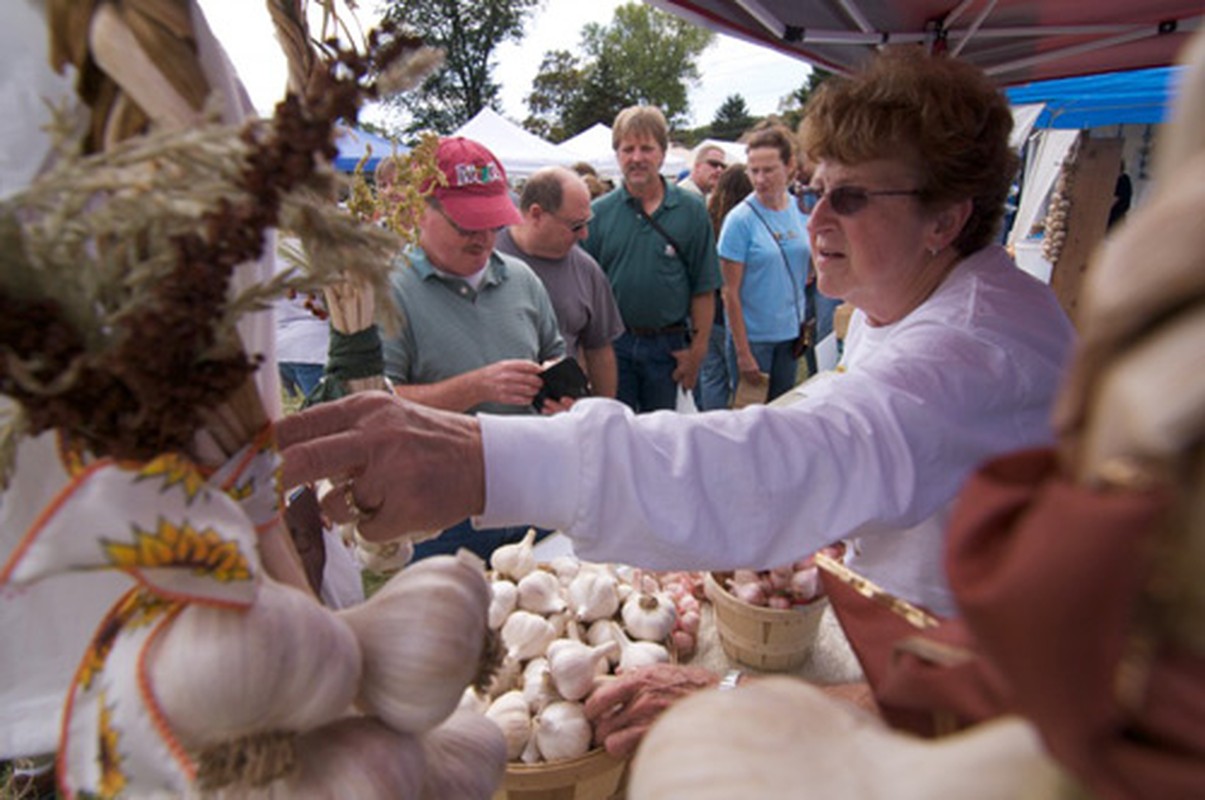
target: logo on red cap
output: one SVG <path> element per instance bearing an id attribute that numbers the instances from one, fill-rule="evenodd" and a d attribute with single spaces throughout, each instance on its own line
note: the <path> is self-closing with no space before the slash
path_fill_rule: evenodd
<path id="1" fill-rule="evenodd" d="M 500 173 L 493 164 L 487 164 L 481 165 L 469 163 L 455 164 L 454 170 L 455 180 L 452 186 L 459 187 L 477 185 L 484 185 L 502 180 Z"/>

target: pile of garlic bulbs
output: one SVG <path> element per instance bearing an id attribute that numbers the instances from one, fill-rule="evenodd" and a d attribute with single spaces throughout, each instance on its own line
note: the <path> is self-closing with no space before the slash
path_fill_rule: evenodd
<path id="1" fill-rule="evenodd" d="M 395 799 L 490 798 L 500 783 L 505 767 L 504 741 L 496 728 L 476 715 L 456 712 L 465 687 L 489 670 L 490 636 L 486 625 L 489 591 L 482 562 L 464 550 L 456 556 L 434 556 L 404 568 L 361 605 L 332 613 L 292 587 L 265 580 L 253 605 L 247 611 L 188 605 L 153 645 L 146 669 L 165 720 L 179 744 L 198 764 L 196 787 L 202 794 L 226 798 L 343 797 Z"/>
<path id="2" fill-rule="evenodd" d="M 601 679 L 643 666 L 673 660 L 667 645 L 678 617 L 670 595 L 658 590 L 655 582 L 628 568 L 584 562 L 570 556 L 559 557 L 546 564 L 537 564 L 533 551 L 534 529 L 522 542 L 497 548 L 491 560 L 489 627 L 499 632 L 505 653 L 502 664 L 484 693 L 467 690 L 461 703 L 481 711 L 503 731 L 508 760 L 531 764 L 584 756 L 592 747 L 593 732 L 582 705 Z"/>

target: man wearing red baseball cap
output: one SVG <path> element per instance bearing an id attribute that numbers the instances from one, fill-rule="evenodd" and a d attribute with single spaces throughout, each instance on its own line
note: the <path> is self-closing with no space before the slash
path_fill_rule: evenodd
<path id="1" fill-rule="evenodd" d="M 535 413 L 531 403 L 542 386 L 541 363 L 564 357 L 566 349 L 549 296 L 537 275 L 521 260 L 495 251 L 496 234 L 503 228 L 522 221 L 510 196 L 505 170 L 488 148 L 470 139 L 458 137 L 442 139 L 436 152 L 437 165 L 446 182 L 434 188 L 419 224 L 419 242 L 402 255 L 392 276 L 393 296 L 403 318 L 400 333 L 383 341 L 385 371 L 399 396 L 438 408 L 469 413 Z M 486 558 L 495 546 L 521 538 L 527 527 L 473 531 L 467 521 L 416 547 L 416 558 L 467 546 Z"/>

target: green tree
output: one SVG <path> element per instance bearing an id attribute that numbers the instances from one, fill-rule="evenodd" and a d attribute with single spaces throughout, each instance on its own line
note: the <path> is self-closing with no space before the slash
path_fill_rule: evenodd
<path id="1" fill-rule="evenodd" d="M 445 50 L 444 67 L 429 76 L 417 90 L 404 93 L 390 101 L 403 109 L 411 118 L 408 133 L 429 129 L 447 133 L 465 123 L 485 107 L 498 108 L 499 85 L 491 79 L 494 51 L 505 41 L 522 39 L 525 22 L 531 10 L 540 4 L 541 0 L 389 0 L 385 16 L 418 34 L 430 45 Z"/>
<path id="2" fill-rule="evenodd" d="M 550 141 L 559 142 L 568 138 L 574 133 L 567 130 L 562 110 L 569 107 L 582 92 L 584 77 L 579 59 L 568 51 L 558 50 L 545 52 L 527 99 L 530 114 L 522 123 L 526 129 Z"/>
<path id="3" fill-rule="evenodd" d="M 779 109 L 783 123 L 793 130 L 797 129 L 798 125 L 802 118 L 804 107 L 811 96 L 822 83 L 832 77 L 834 73 L 815 67 L 811 67 L 804 83 L 790 94 L 780 100 Z"/>
<path id="4" fill-rule="evenodd" d="M 700 79 L 695 59 L 714 41 L 714 33 L 641 3 L 629 3 L 618 8 L 610 25 L 592 23 L 583 27 L 581 43 L 582 59 L 558 57 L 555 52 L 546 54 L 544 63 L 555 71 L 537 79 L 527 100 L 531 115 L 525 123 L 529 129 L 563 133 L 566 138 L 599 122 L 610 124 L 620 109 L 638 103 L 655 105 L 663 111 L 673 127 L 685 121 L 689 109 L 687 87 Z"/>
<path id="5" fill-rule="evenodd" d="M 716 111 L 710 126 L 710 135 L 716 138 L 734 142 L 746 131 L 753 126 L 756 120 L 749 112 L 746 102 L 740 94 L 733 94 L 728 96 Z"/>

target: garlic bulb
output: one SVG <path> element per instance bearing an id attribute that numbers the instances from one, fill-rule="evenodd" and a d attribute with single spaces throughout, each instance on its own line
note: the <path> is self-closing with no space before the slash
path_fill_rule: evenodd
<path id="1" fill-rule="evenodd" d="M 673 704 L 647 733 L 634 760 L 627 795 L 630 800 L 728 800 L 734 797 L 889 797 L 895 800 L 965 797 L 987 800 L 1056 796 L 1048 790 L 1057 771 L 1033 726 L 1018 717 L 1005 717 L 932 741 L 889 730 L 882 722 L 794 677 L 768 676 L 730 692 L 698 692 Z"/>
<path id="2" fill-rule="evenodd" d="M 479 692 L 473 685 L 465 688 L 460 701 L 457 706 L 457 710 L 468 710 L 483 715 L 488 708 L 491 698 Z"/>
<path id="3" fill-rule="evenodd" d="M 595 647 L 571 640 L 564 640 L 564 646 L 558 648 L 554 651 L 550 648 L 547 662 L 552 681 L 558 693 L 567 700 L 579 700 L 587 696 L 594 687 L 597 668 L 600 663 L 605 663 L 610 654 L 619 652 L 619 645 L 614 641 Z"/>
<path id="4" fill-rule="evenodd" d="M 560 701 L 545 707 L 534 719 L 534 738 L 544 759 L 548 761 L 575 758 L 583 755 L 589 750 L 593 733 L 589 722 L 580 703 L 568 701 Z"/>
<path id="5" fill-rule="evenodd" d="M 535 528 L 529 528 L 524 538 L 518 543 L 500 546 L 491 553 L 490 563 L 491 568 L 502 577 L 509 578 L 517 582 L 535 569 L 536 563 L 534 552 Z"/>
<path id="6" fill-rule="evenodd" d="M 608 619 L 600 619 L 590 624 L 587 630 L 585 639 L 586 643 L 595 646 L 617 641 L 614 634 L 613 622 Z M 616 649 L 608 657 L 608 663 L 613 666 L 619 663 L 619 653 Z"/>
<path id="7" fill-rule="evenodd" d="M 591 622 L 613 616 L 619 607 L 619 597 L 616 578 L 608 573 L 592 570 L 581 570 L 568 586 L 569 605 L 577 620 L 584 622 Z"/>
<path id="8" fill-rule="evenodd" d="M 503 779 L 507 760 L 507 744 L 498 726 L 480 714 L 465 710 L 458 710 L 444 722 L 423 736 L 423 746 L 426 757 L 426 770 L 421 796 L 425 800 L 490 800 Z"/>
<path id="9" fill-rule="evenodd" d="M 195 750 L 260 732 L 309 730 L 342 717 L 352 704 L 361 672 L 361 652 L 352 630 L 330 611 L 299 590 L 264 577 L 252 606 L 245 610 L 189 605 L 151 642 L 146 661 L 149 684 L 170 727 L 186 749 Z"/>
<path id="10" fill-rule="evenodd" d="M 632 641 L 624 632 L 618 623 L 612 622 L 612 630 L 621 652 L 619 664 L 616 669 L 616 674 L 622 674 L 630 670 L 657 663 L 666 663 L 670 660 L 668 650 L 663 646 L 657 643 L 648 641 Z"/>
<path id="11" fill-rule="evenodd" d="M 502 732 L 506 744 L 507 760 L 517 760 L 526 746 L 531 735 L 532 723 L 527 703 L 521 691 L 513 690 L 503 694 L 491 703 L 484 716 L 494 723 Z"/>
<path id="12" fill-rule="evenodd" d="M 487 698 L 494 699 L 508 691 L 519 687 L 522 671 L 522 664 L 518 659 L 504 656 L 501 662 L 494 671 L 486 688 Z"/>
<path id="13" fill-rule="evenodd" d="M 582 564 L 580 560 L 573 556 L 567 555 L 554 557 L 549 564 L 559 581 L 564 585 L 568 585 L 579 572 L 581 570 Z"/>
<path id="14" fill-rule="evenodd" d="M 521 691 L 530 711 L 537 712 L 550 703 L 562 699 L 554 686 L 550 672 L 548 658 L 532 658 L 525 667 L 523 671 Z"/>
<path id="15" fill-rule="evenodd" d="M 659 642 L 667 638 L 672 631 L 676 620 L 676 610 L 672 599 L 664 593 L 635 592 L 624 602 L 621 615 L 626 630 L 634 637 L 642 640 Z"/>
<path id="16" fill-rule="evenodd" d="M 488 625 L 491 630 L 497 630 L 503 625 L 506 619 L 517 607 L 518 597 L 517 585 L 511 581 L 503 579 L 491 580 L 491 599 L 488 611 Z"/>
<path id="17" fill-rule="evenodd" d="M 502 626 L 501 635 L 509 657 L 513 659 L 524 660 L 543 654 L 549 645 L 557 636 L 557 631 L 553 624 L 539 615 L 526 611 L 519 610 L 511 614 Z"/>
<path id="18" fill-rule="evenodd" d="M 455 556 L 436 556 L 419 561 L 395 575 L 364 604 L 339 612 L 355 632 L 364 655 L 364 673 L 358 698 L 361 705 L 397 730 L 405 732 L 424 732 L 443 720 L 456 708 L 465 687 L 477 676 L 486 640 L 486 620 L 490 592 L 478 559 L 465 551 Z"/>
<path id="19" fill-rule="evenodd" d="M 529 765 L 536 764 L 542 761 L 543 757 L 539 749 L 533 727 L 533 735 L 531 735 L 518 760 L 523 763 Z"/>
<path id="20" fill-rule="evenodd" d="M 561 594 L 561 586 L 554 575 L 541 569 L 536 569 L 524 576 L 517 584 L 518 600 L 518 608 L 544 615 L 559 613 L 565 609 L 565 602 Z"/>
<path id="21" fill-rule="evenodd" d="M 198 777 L 200 788 L 213 787 L 204 796 L 224 800 L 322 800 L 345 797 L 360 800 L 418 800 L 426 771 L 424 749 L 419 737 L 394 731 L 373 717 L 348 717 L 310 731 L 295 740 L 294 771 L 257 789 L 250 780 L 242 784 L 224 785 L 213 781 L 212 765 L 203 765 Z M 219 764 L 219 771 L 231 764 Z"/>

